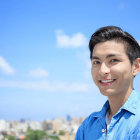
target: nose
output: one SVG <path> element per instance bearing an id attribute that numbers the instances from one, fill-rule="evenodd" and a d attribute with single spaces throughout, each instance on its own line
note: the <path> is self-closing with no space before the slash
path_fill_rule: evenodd
<path id="1" fill-rule="evenodd" d="M 103 62 L 100 66 L 99 72 L 101 75 L 105 75 L 109 73 L 110 73 L 110 68 L 104 63 Z"/>

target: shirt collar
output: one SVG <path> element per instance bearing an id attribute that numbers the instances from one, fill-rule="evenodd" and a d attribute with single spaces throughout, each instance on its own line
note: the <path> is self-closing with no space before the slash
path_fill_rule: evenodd
<path id="1" fill-rule="evenodd" d="M 132 93 L 131 94 L 125 103 L 120 109 L 119 112 L 123 109 L 128 111 L 134 114 L 136 114 L 137 110 L 136 112 L 136 108 L 139 101 L 140 103 L 140 94 L 133 89 Z M 108 99 L 102 108 L 102 110 L 98 112 L 95 112 L 93 115 L 93 117 L 98 117 L 96 118 L 101 117 L 105 117 L 106 112 L 109 107 L 109 102 Z"/>
<path id="2" fill-rule="evenodd" d="M 133 90 L 131 94 L 125 103 L 120 109 L 122 110 L 123 109 L 128 111 L 134 114 L 136 114 L 137 110 L 136 108 L 137 108 L 139 102 L 140 104 L 140 94 L 135 90 Z"/>
<path id="3" fill-rule="evenodd" d="M 98 117 L 96 118 L 100 117 L 104 117 L 108 108 L 109 108 L 109 104 L 108 99 L 103 106 L 101 111 L 97 112 L 96 111 L 93 115 L 93 117 Z"/>

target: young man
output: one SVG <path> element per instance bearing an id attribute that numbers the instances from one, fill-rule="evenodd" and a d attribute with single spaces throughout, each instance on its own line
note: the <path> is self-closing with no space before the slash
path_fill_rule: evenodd
<path id="1" fill-rule="evenodd" d="M 108 97 L 108 101 L 104 105 L 101 111 L 92 113 L 82 124 L 79 128 L 77 132 L 75 140 L 140 140 L 140 93 L 139 93 L 133 89 L 133 81 L 135 76 L 139 73 L 140 69 L 140 47 L 136 40 L 128 33 L 123 31 L 121 28 L 113 26 L 109 26 L 98 29 L 93 35 L 92 34 L 89 45 L 91 62 L 92 62 L 92 68 L 91 73 L 94 81 L 97 86 L 102 94 Z"/>

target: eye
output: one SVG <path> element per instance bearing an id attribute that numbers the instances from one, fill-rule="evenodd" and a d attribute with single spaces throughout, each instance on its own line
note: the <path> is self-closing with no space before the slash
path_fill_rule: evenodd
<path id="1" fill-rule="evenodd" d="M 112 59 L 111 61 L 112 63 L 119 62 L 119 60 L 117 59 Z"/>
<path id="2" fill-rule="evenodd" d="M 100 62 L 98 61 L 93 61 L 92 64 L 95 65 L 100 64 Z"/>

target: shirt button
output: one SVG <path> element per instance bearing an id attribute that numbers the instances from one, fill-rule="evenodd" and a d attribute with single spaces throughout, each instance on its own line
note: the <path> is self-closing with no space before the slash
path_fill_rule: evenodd
<path id="1" fill-rule="evenodd" d="M 104 133 L 106 130 L 107 129 L 102 129 L 102 133 Z"/>

